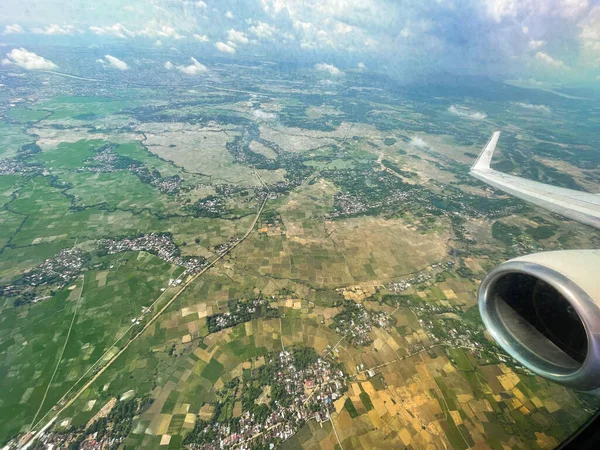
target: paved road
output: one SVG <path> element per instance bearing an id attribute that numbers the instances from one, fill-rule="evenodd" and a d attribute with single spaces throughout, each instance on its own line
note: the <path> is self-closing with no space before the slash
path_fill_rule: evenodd
<path id="1" fill-rule="evenodd" d="M 25 440 L 29 434 L 24 437 L 20 444 L 20 450 L 27 450 L 31 444 L 51 423 L 77 400 L 82 393 L 86 390 L 116 361 L 143 332 L 157 320 L 197 278 L 204 274 L 242 242 L 252 233 L 261 215 L 268 198 L 267 194 L 262 202 L 254 220 L 249 228 L 241 239 L 207 265 L 203 270 L 192 276 L 188 280 L 174 296 L 156 313 L 136 335 L 132 337 L 122 349 L 116 354 L 101 368 L 97 372 L 85 385 L 81 387 L 73 397 L 65 403 L 63 407 L 56 412 L 46 425 L 32 435 L 30 439 Z M 266 187 L 266 185 L 259 175 L 255 173 L 260 182 Z"/>

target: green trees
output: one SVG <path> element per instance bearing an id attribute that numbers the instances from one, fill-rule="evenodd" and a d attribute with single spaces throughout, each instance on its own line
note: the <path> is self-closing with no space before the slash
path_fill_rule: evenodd
<path id="1" fill-rule="evenodd" d="M 290 395 L 287 391 L 284 385 L 275 383 L 272 387 L 271 394 L 271 406 L 279 405 L 280 406 L 287 407 L 291 405 L 292 399 Z"/>
<path id="2" fill-rule="evenodd" d="M 214 333 L 226 328 L 230 328 L 242 323 L 250 321 L 257 318 L 275 318 L 279 317 L 279 313 L 278 309 L 270 307 L 266 299 L 259 296 L 257 299 L 241 300 L 230 300 L 228 304 L 230 312 L 228 314 L 220 313 L 211 315 L 207 317 L 207 325 L 209 333 Z"/>
<path id="3" fill-rule="evenodd" d="M 213 428 L 209 422 L 201 420 L 198 420 L 195 425 L 192 431 L 184 438 L 183 443 L 185 445 L 195 444 L 200 445 L 211 443 L 218 437 L 217 431 Z"/>
<path id="4" fill-rule="evenodd" d="M 292 351 L 294 361 L 294 365 L 297 370 L 303 370 L 307 369 L 309 365 L 317 362 L 318 356 L 314 348 L 310 347 L 294 347 Z"/>
<path id="5" fill-rule="evenodd" d="M 64 435 L 68 436 L 66 448 L 72 450 L 78 450 L 84 441 L 95 435 L 94 440 L 99 443 L 104 443 L 101 448 L 108 448 L 109 441 L 111 446 L 118 445 L 131 431 L 134 417 L 148 404 L 149 397 L 135 398 L 117 401 L 106 417 L 99 418 L 95 421 L 86 429 L 83 425 L 79 427 L 72 427 L 65 431 Z"/>

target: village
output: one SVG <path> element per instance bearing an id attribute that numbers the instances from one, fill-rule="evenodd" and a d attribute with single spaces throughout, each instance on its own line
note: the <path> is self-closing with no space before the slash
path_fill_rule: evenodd
<path id="1" fill-rule="evenodd" d="M 402 280 L 391 282 L 385 285 L 386 289 L 395 294 L 405 291 L 415 285 L 420 284 L 433 279 L 437 273 L 454 266 L 454 261 L 450 260 L 449 261 L 436 263 L 432 264 L 426 268 L 419 271 Z"/>
<path id="2" fill-rule="evenodd" d="M 240 323 L 246 322 L 260 317 L 267 318 L 279 317 L 279 310 L 270 306 L 271 300 L 260 295 L 258 297 L 247 300 L 229 301 L 229 312 L 214 314 L 207 317 L 207 326 L 210 333 L 214 333 L 226 328 L 230 328 Z"/>
<path id="3" fill-rule="evenodd" d="M 382 311 L 375 311 L 367 309 L 361 304 L 350 300 L 345 300 L 342 311 L 333 317 L 333 322 L 330 326 L 335 332 L 344 336 L 349 343 L 357 347 L 371 345 L 372 339 L 369 334 L 374 326 L 380 328 L 387 328 L 391 325 L 393 320 L 389 315 Z"/>
<path id="4" fill-rule="evenodd" d="M 55 290 L 61 289 L 71 283 L 84 271 L 92 266 L 92 253 L 86 252 L 78 247 L 73 247 L 62 250 L 51 258 L 47 259 L 37 267 L 23 274 L 20 278 L 9 284 L 0 285 L 0 295 L 16 298 L 13 305 L 19 306 L 44 300 L 50 298 Z M 152 234 L 141 234 L 135 237 L 119 239 L 102 239 L 97 242 L 98 249 L 97 254 L 101 256 L 129 251 L 145 251 L 153 254 L 165 261 L 185 268 L 179 279 L 172 282 L 178 284 L 188 274 L 198 273 L 208 265 L 208 261 L 200 256 L 181 256 L 180 251 L 168 234 L 150 233 Z M 45 288 L 41 292 L 39 288 Z"/>
<path id="5" fill-rule="evenodd" d="M 372 202 L 358 196 L 346 193 L 341 193 L 336 195 L 336 199 L 337 207 L 335 211 L 330 214 L 330 218 L 338 218 L 362 214 L 366 213 L 368 211 L 376 210 L 400 202 L 407 200 L 410 196 L 410 192 L 392 191 L 388 197 L 380 201 Z"/>
<path id="6" fill-rule="evenodd" d="M 180 189 L 182 180 L 179 176 L 164 177 L 156 170 L 150 170 L 139 161 L 133 159 L 116 153 L 112 145 L 106 145 L 96 150 L 96 155 L 89 158 L 87 162 L 93 164 L 88 164 L 82 167 L 78 168 L 79 172 L 104 173 L 108 173 L 126 170 L 134 174 L 143 182 L 151 185 L 155 187 L 161 192 L 168 194 L 176 194 Z"/>
<path id="7" fill-rule="evenodd" d="M 24 163 L 15 159 L 0 159 L 0 176 L 4 175 L 27 174 L 32 174 L 36 172 L 39 172 L 41 168 L 38 166 L 33 165 Z"/>
<path id="8" fill-rule="evenodd" d="M 149 234 L 142 234 L 132 238 L 114 239 L 103 239 L 98 242 L 98 247 L 105 250 L 108 254 L 113 254 L 128 251 L 145 251 L 154 254 L 163 260 L 186 268 L 186 273 L 197 273 L 203 269 L 208 263 L 206 259 L 202 257 L 181 257 L 179 249 L 168 234 L 151 233 Z"/>
<path id="9" fill-rule="evenodd" d="M 0 286 L 0 295 L 15 298 L 13 303 L 15 307 L 48 299 L 52 296 L 52 291 L 45 290 L 39 291 L 35 288 L 42 287 L 56 289 L 60 289 L 74 281 L 89 264 L 90 260 L 90 255 L 77 247 L 62 250 L 55 256 L 47 259 L 36 268 L 22 275 L 22 277 L 11 284 Z"/>
<path id="10" fill-rule="evenodd" d="M 311 347 L 294 347 L 265 356 L 265 365 L 244 375 L 243 380 L 235 379 L 227 384 L 238 393 L 238 384 L 241 384 L 241 394 L 244 410 L 239 418 L 219 419 L 217 415 L 223 406 L 220 402 L 213 406 L 213 417 L 211 421 L 197 421 L 194 429 L 183 442 L 191 448 L 213 449 L 235 446 L 243 448 L 263 448 L 267 446 L 273 447 L 290 437 L 307 421 L 314 418 L 319 422 L 328 421 L 334 409 L 333 403 L 343 395 L 347 388 L 345 375 L 340 366 L 328 357 L 319 357 Z M 219 398 L 227 398 L 227 393 L 220 392 Z"/>

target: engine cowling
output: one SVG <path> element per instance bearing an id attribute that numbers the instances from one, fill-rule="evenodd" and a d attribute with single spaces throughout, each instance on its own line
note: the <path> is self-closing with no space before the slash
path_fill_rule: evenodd
<path id="1" fill-rule="evenodd" d="M 484 323 L 492 336 L 500 346 L 516 360 L 536 374 L 575 390 L 600 392 L 600 250 L 572 250 L 567 251 L 542 252 L 513 259 L 497 266 L 483 279 L 478 292 L 479 309 Z"/>

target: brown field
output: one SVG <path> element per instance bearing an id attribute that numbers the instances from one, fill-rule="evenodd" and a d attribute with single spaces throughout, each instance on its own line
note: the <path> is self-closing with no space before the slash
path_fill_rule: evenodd
<path id="1" fill-rule="evenodd" d="M 260 184 L 250 167 L 235 163 L 234 159 L 225 147 L 240 131 L 213 127 L 198 129 L 186 128 L 158 133 L 147 133 L 147 138 L 144 143 L 150 151 L 165 160 L 173 162 L 177 166 L 182 167 L 189 171 L 205 175 L 215 182 L 226 182 L 235 184 L 254 185 Z M 269 183 L 283 180 L 284 171 L 257 170 L 265 182 Z"/>
<path id="2" fill-rule="evenodd" d="M 431 233 L 419 234 L 399 219 L 388 220 L 376 217 L 363 217 L 332 221 L 325 221 L 317 217 L 323 214 L 332 203 L 333 186 L 323 182 L 305 188 L 291 195 L 281 210 L 286 233 L 280 236 L 253 235 L 240 246 L 235 256 L 236 266 L 261 276 L 271 276 L 275 279 L 284 278 L 307 281 L 313 286 L 328 287 L 341 287 L 367 282 L 374 285 L 386 283 L 399 277 L 416 271 L 442 259 L 446 256 L 448 234 Z"/>

